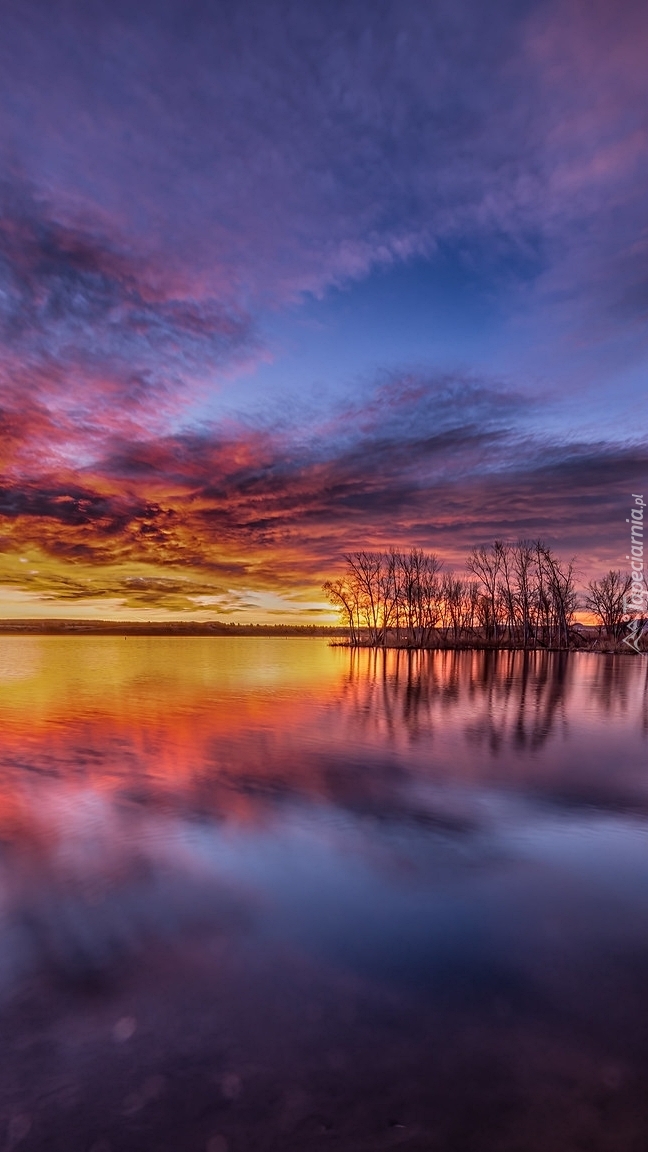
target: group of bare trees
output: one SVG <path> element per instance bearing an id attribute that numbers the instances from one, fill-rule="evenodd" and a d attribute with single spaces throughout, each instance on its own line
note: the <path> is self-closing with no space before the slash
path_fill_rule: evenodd
<path id="1" fill-rule="evenodd" d="M 324 585 L 324 589 L 330 601 L 340 609 L 349 629 L 351 644 L 358 644 L 363 637 L 372 645 L 384 645 L 394 632 L 396 641 L 405 640 L 417 647 L 429 647 L 439 621 L 440 590 L 443 582 L 440 576 L 441 563 L 436 556 L 415 548 L 406 553 L 391 549 L 386 552 L 357 552 L 346 556 L 346 572 L 342 578 Z"/>
<path id="2" fill-rule="evenodd" d="M 477 639 L 489 644 L 522 647 L 569 647 L 573 637 L 574 614 L 577 604 L 573 565 L 560 561 L 542 541 L 522 541 L 512 544 L 496 541 L 492 546 L 475 548 L 466 562 L 467 577 L 444 571 L 436 555 L 417 549 L 404 552 L 393 549 L 383 552 L 360 551 L 347 555 L 344 576 L 323 586 L 328 598 L 342 613 L 352 645 L 366 644 L 381 646 L 392 644 L 422 648 L 441 643 L 474 643 Z"/>
<path id="3" fill-rule="evenodd" d="M 598 621 L 600 634 L 603 630 L 611 639 L 620 640 L 625 627 L 624 616 L 626 612 L 626 599 L 630 594 L 633 583 L 631 574 L 624 574 L 617 570 L 611 570 L 600 579 L 590 581 L 584 599 L 584 607 L 594 615 Z"/>
<path id="4" fill-rule="evenodd" d="M 573 564 L 561 562 L 542 541 L 521 541 L 511 545 L 497 540 L 492 546 L 476 548 L 468 558 L 466 567 L 479 583 L 482 602 L 482 627 L 486 638 L 498 642 L 505 641 L 525 648 L 539 646 L 565 648 L 569 646 L 577 602 Z"/>

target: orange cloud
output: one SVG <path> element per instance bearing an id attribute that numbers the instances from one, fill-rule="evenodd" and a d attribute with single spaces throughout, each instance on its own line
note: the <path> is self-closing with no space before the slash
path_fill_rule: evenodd
<path id="1" fill-rule="evenodd" d="M 344 551 L 360 546 L 419 545 L 436 550 L 453 566 L 460 566 L 471 545 L 498 537 L 541 536 L 568 553 L 579 552 L 584 575 L 618 562 L 624 539 L 623 498 L 648 475 L 648 449 L 643 445 L 541 443 L 523 429 L 523 410 L 515 397 L 466 382 L 406 381 L 379 392 L 364 409 L 346 413 L 308 444 L 290 440 L 286 432 L 231 427 L 135 440 L 107 433 L 103 457 L 88 467 L 38 470 L 38 461 L 19 479 L 10 471 L 0 485 L 0 583 L 47 603 L 73 605 L 79 613 L 104 601 L 107 613 L 242 614 L 257 620 L 295 611 L 308 620 L 319 611 L 332 619 L 320 592 L 321 581 L 337 569 Z M 23 435 L 33 440 L 30 420 Z"/>

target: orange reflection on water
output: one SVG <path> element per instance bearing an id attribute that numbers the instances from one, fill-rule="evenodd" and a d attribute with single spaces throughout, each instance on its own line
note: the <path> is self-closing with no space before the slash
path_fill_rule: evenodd
<path id="1" fill-rule="evenodd" d="M 25 826 L 34 819 L 34 800 L 47 780 L 138 799 L 154 807 L 182 804 L 231 819 L 260 819 L 278 799 L 328 800 L 338 804 L 394 806 L 404 781 L 417 778 L 446 783 L 536 781 L 541 787 L 569 772 L 578 776 L 573 747 L 614 750 L 629 734 L 646 731 L 646 661 L 575 654 L 452 652 L 426 653 L 351 651 L 311 639 L 266 638 L 2 637 L 0 639 L 0 755 L 2 824 L 25 836 Z M 626 757 L 616 782 L 631 778 L 633 796 L 640 784 L 634 768 L 644 749 L 640 741 Z M 591 781 L 597 778 L 596 762 L 581 755 Z M 552 755 L 540 755 L 549 743 Z"/>
<path id="2" fill-rule="evenodd" d="M 277 761 L 277 743 L 308 722 L 306 714 L 322 707 L 334 687 L 338 671 L 325 643 L 305 645 L 302 641 L 233 640 L 136 638 L 88 637 L 11 637 L 0 640 L 0 762 L 4 779 L 2 806 L 8 812 L 16 803 L 14 791 L 30 793 L 45 776 L 105 790 L 146 785 L 151 801 L 200 785 L 206 776 L 218 788 L 218 776 L 243 778 L 250 764 L 263 775 Z M 229 811 L 242 815 L 252 807 L 243 791 L 227 787 Z"/>
<path id="3" fill-rule="evenodd" d="M 466 1069 L 501 1068 L 493 1093 L 507 1117 L 553 1115 L 563 1092 L 568 1111 L 590 1091 L 594 1116 L 612 1050 L 636 1087 L 637 1133 L 644 1130 L 645 1037 L 646 829 L 646 661 L 575 654 L 350 652 L 319 640 L 6 637 L 0 641 L 0 1000 L 8 1008 L 0 1105 L 33 1118 L 38 1149 L 58 1130 L 57 1147 L 97 1148 L 107 1130 L 111 1147 L 164 1148 L 175 1116 L 197 1115 L 190 1147 L 208 1147 L 202 1116 L 231 1117 L 233 1143 L 248 1146 L 285 1146 L 283 1096 L 286 1085 L 306 1084 L 308 1117 L 330 1116 L 345 1081 L 349 1099 L 347 1148 L 357 1146 L 359 1100 L 370 1118 L 389 1084 L 396 1105 L 388 1104 L 373 1148 L 394 1144 L 389 1117 L 420 1116 L 424 1100 L 431 1147 L 444 1109 L 456 1110 L 461 1144 L 465 1097 L 476 1108 Z M 48 1103 L 70 1068 L 81 1108 Z M 133 1085 L 166 1084 L 170 1104 L 146 1096 L 135 1115 Z M 244 1086 L 235 1103 L 218 1095 L 212 1069 Z M 300 1148 L 330 1140 L 319 1127 L 295 1137 Z M 267 1060 L 267 1109 L 254 1077 Z M 530 1147 L 526 1132 L 506 1145 Z M 132 1040 L 114 1039 L 124 1023 Z"/>

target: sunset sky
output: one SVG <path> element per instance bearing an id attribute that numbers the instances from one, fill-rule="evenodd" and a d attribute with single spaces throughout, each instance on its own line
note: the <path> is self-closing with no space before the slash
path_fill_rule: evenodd
<path id="1" fill-rule="evenodd" d="M 581 581 L 625 563 L 630 495 L 648 490 L 648 6 L 644 1 L 484 0 L 259 0 L 4 0 L 0 49 L 0 615 L 330 622 L 320 583 L 339 571 L 345 549 L 393 545 L 432 548 L 457 569 L 474 543 L 539 535 L 576 563 Z"/>

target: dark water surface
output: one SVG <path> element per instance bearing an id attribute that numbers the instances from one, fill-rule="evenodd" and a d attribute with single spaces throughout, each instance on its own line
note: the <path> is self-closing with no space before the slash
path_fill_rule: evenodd
<path id="1" fill-rule="evenodd" d="M 648 659 L 580 654 L 356 654 L 310 639 L 44 637 L 0 637 L 0 1150 L 71 1152 L 229 1152 L 393 1149 L 504 1152 L 646 1152 L 648 1142 Z"/>

